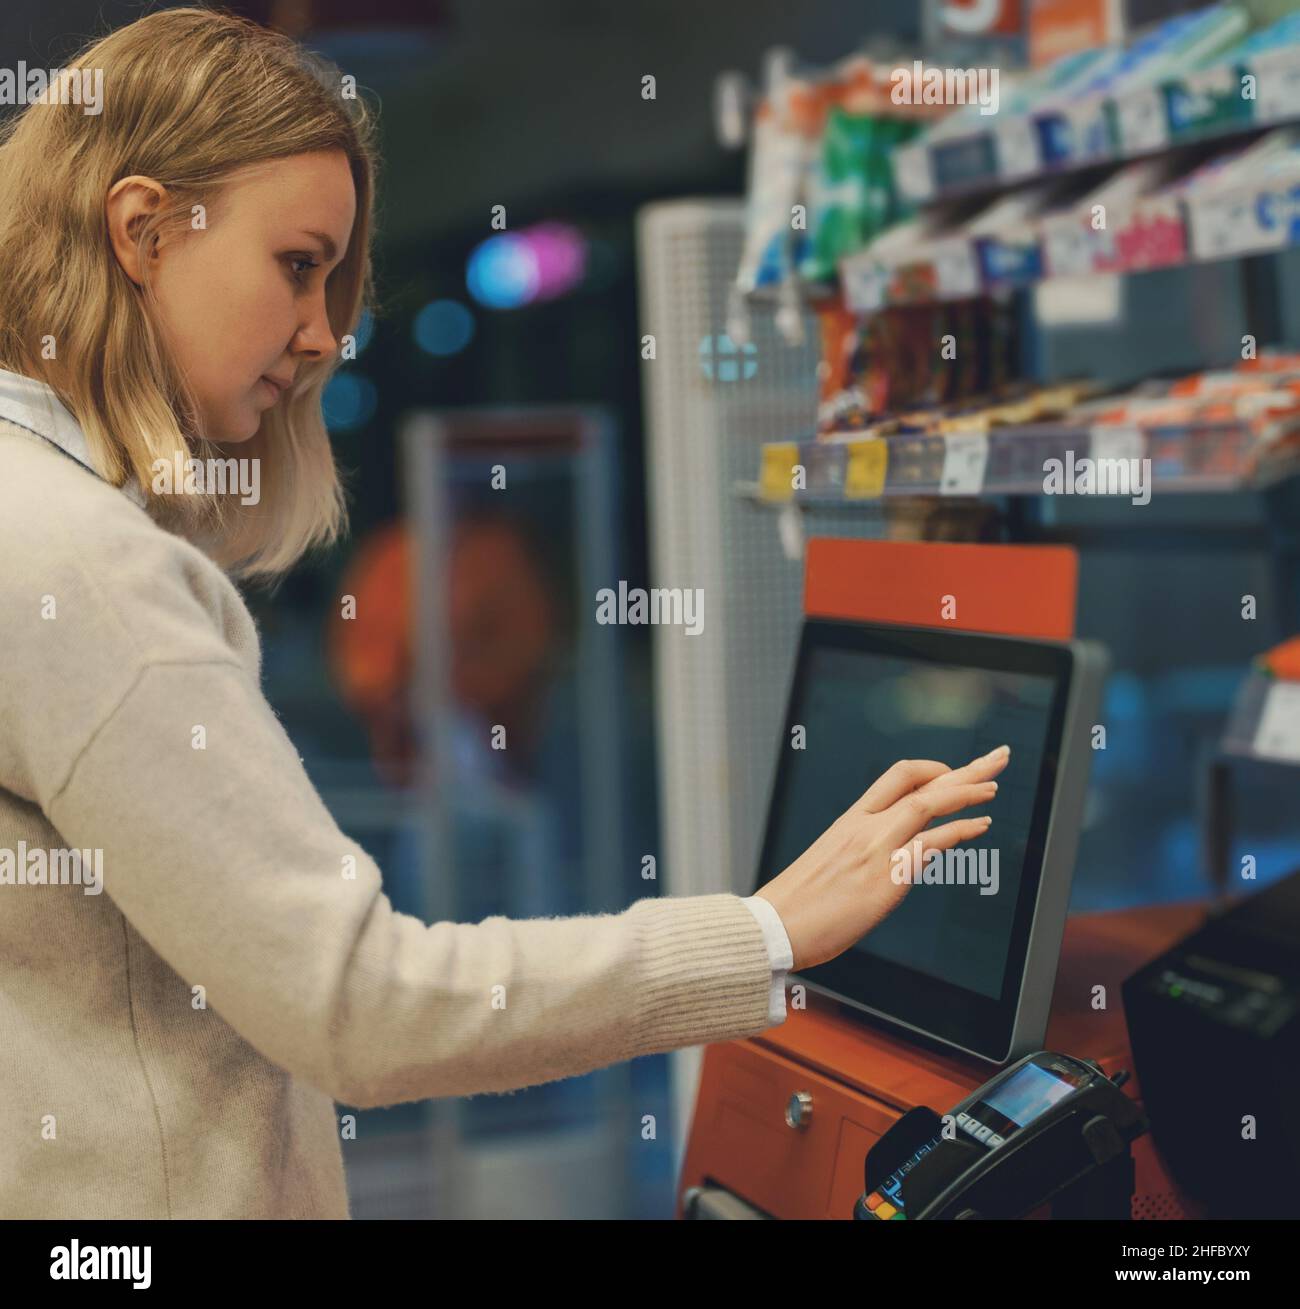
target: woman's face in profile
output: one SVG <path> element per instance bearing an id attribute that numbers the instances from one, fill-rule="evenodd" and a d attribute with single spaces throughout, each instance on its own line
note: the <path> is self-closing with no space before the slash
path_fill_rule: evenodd
<path id="1" fill-rule="evenodd" d="M 243 442 L 256 434 L 264 413 L 279 402 L 303 364 L 329 357 L 338 349 L 326 313 L 325 280 L 346 252 L 355 216 L 356 198 L 349 164 L 342 150 L 298 155 L 241 170 L 231 178 L 205 225 L 157 246 L 151 273 L 165 339 L 194 393 L 202 436 L 214 442 Z M 112 233 L 139 208 L 155 204 L 146 187 L 128 185 L 129 179 L 110 190 L 109 219 Z M 119 259 L 132 274 L 130 253 L 115 239 Z"/>

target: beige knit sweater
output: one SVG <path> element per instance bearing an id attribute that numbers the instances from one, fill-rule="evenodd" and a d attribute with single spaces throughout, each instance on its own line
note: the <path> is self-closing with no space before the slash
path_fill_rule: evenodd
<path id="1" fill-rule="evenodd" d="M 237 589 L 196 547 L 158 527 L 143 508 L 34 433 L 0 421 L 0 1173 L 0 1218 L 346 1217 L 348 1213 L 336 1102 L 357 1107 L 509 1089 L 565 1077 L 652 1052 L 754 1034 L 768 1025 L 771 960 L 757 918 L 736 895 L 643 899 L 618 915 L 429 925 L 392 909 L 375 862 L 339 830 L 304 772 L 299 755 L 261 692 L 259 635 Z M 56 852 L 88 851 L 78 877 Z M 102 895 L 92 893 L 96 852 L 102 852 Z"/>

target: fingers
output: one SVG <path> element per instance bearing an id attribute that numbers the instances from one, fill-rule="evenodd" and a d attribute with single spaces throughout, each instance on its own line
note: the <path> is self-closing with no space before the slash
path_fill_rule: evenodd
<path id="1" fill-rule="evenodd" d="M 1010 749 L 1005 745 L 955 770 L 938 761 L 930 760 L 903 760 L 896 763 L 869 788 L 853 809 L 877 814 L 889 808 L 906 795 L 917 790 L 926 791 L 945 788 L 951 784 L 972 783 L 990 780 L 1004 769 L 1009 759 Z"/>
<path id="2" fill-rule="evenodd" d="M 936 789 L 954 783 L 971 783 L 990 780 L 998 775 L 1007 765 L 1010 755 L 1010 746 L 1003 745 L 988 754 L 932 780 L 920 789 Z"/>
<path id="3" fill-rule="evenodd" d="M 893 765 L 873 783 L 853 808 L 872 813 L 883 812 L 904 796 L 922 786 L 951 773 L 949 767 L 941 762 L 930 760 L 901 760 Z"/>
<path id="4" fill-rule="evenodd" d="M 943 851 L 963 843 L 973 841 L 988 831 L 991 825 L 991 818 L 986 816 L 976 818 L 956 820 L 922 832 L 919 837 L 921 844 L 921 858 L 931 849 Z"/>
<path id="5" fill-rule="evenodd" d="M 989 781 L 963 785 L 956 785 L 916 791 L 899 799 L 889 811 L 889 825 L 886 831 L 886 839 L 895 847 L 905 845 L 934 818 L 977 804 L 986 803 L 997 794 L 997 782 Z"/>

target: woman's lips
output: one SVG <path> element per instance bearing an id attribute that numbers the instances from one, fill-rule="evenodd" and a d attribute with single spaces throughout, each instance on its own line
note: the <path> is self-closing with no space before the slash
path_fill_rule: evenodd
<path id="1" fill-rule="evenodd" d="M 281 384 L 263 375 L 259 380 L 269 389 L 274 398 L 278 399 L 285 389 Z"/>

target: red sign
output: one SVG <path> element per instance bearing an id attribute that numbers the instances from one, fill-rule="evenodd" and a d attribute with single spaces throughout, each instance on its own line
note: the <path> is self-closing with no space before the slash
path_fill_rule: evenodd
<path id="1" fill-rule="evenodd" d="M 1023 30 L 1022 0 L 942 0 L 939 9 L 940 23 L 945 31 L 954 35 L 974 37 L 987 36 L 1015 36 Z"/>

